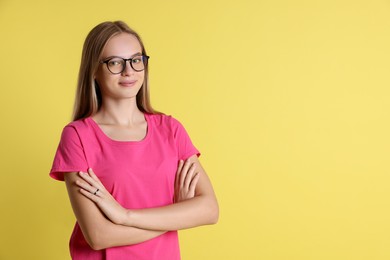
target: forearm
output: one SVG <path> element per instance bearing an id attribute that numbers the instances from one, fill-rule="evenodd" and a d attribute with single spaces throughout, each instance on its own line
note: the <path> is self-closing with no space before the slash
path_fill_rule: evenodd
<path id="1" fill-rule="evenodd" d="M 133 210 L 129 210 L 124 225 L 136 227 L 143 229 L 156 230 L 177 230 L 190 228 L 203 225 L 214 224 L 218 221 L 218 206 L 216 200 L 211 196 L 195 196 L 197 197 L 178 203 L 162 207 Z"/>
<path id="2" fill-rule="evenodd" d="M 76 181 L 76 184 L 81 187 L 79 195 L 83 194 L 86 201 L 92 202 L 102 211 L 98 213 L 103 213 L 112 223 L 141 229 L 167 231 L 184 229 L 202 225 L 213 224 L 217 222 L 219 215 L 218 205 L 211 183 L 203 169 L 199 163 L 196 154 L 187 160 L 183 167 L 180 165 L 178 169 L 179 175 L 176 175 L 175 186 L 175 200 L 177 203 L 161 207 L 138 209 L 126 209 L 114 199 L 90 168 L 88 173 L 80 173 L 80 177 L 86 182 Z M 95 217 L 91 215 L 84 223 L 89 223 L 87 222 Z M 195 167 L 198 170 L 194 178 L 193 176 Z M 82 218 L 75 212 L 78 220 Z M 188 164 L 193 163 L 190 168 Z"/>
<path id="3" fill-rule="evenodd" d="M 158 230 L 179 230 L 203 225 L 214 224 L 218 221 L 219 215 L 219 209 L 216 197 L 209 179 L 203 168 L 200 164 L 196 155 L 194 155 L 187 160 L 185 165 L 181 168 L 182 165 L 179 165 L 179 172 L 183 173 L 183 171 L 187 173 L 191 172 L 188 163 L 193 163 L 198 172 L 199 176 L 195 191 L 195 197 L 174 204 L 161 207 L 145 209 L 128 210 L 124 221 L 125 225 L 136 227 L 143 229 Z M 186 178 L 176 178 L 177 184 L 186 184 Z M 185 185 L 185 189 L 191 189 L 188 185 L 189 182 Z M 180 173 L 180 177 L 184 176 Z"/>
<path id="4" fill-rule="evenodd" d="M 136 244 L 147 241 L 165 233 L 164 231 L 145 230 L 133 227 L 129 227 L 121 225 L 117 225 L 107 220 L 107 222 L 101 225 L 93 230 L 87 230 L 82 233 L 88 233 L 88 242 L 93 249 L 98 250 L 113 247 L 120 246 L 124 246 Z"/>
<path id="5" fill-rule="evenodd" d="M 96 250 L 117 246 L 122 246 L 135 244 L 143 242 L 156 237 L 164 233 L 165 232 L 160 231 L 146 230 L 134 227 L 129 227 L 115 224 L 106 218 L 98 207 L 93 202 L 82 195 L 79 191 L 79 189 L 75 183 L 78 178 L 76 173 L 66 173 L 65 177 L 68 193 L 72 206 L 74 212 L 81 229 L 86 240 L 91 247 Z"/>

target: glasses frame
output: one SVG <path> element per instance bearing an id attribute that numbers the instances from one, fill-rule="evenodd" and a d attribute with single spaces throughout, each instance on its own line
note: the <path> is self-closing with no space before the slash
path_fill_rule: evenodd
<path id="1" fill-rule="evenodd" d="M 125 71 L 127 64 L 127 62 L 128 60 L 131 67 L 134 71 L 139 72 L 144 71 L 147 65 L 150 56 L 145 55 L 141 54 L 143 55 L 138 55 L 132 58 L 126 59 L 121 57 L 115 56 L 99 62 L 102 64 L 106 64 L 106 66 L 109 72 L 115 75 L 123 73 L 123 71 Z M 124 65 L 122 71 L 115 73 L 111 71 L 108 64 L 112 59 L 121 59 L 124 61 Z M 132 62 L 135 58 L 139 58 L 140 56 L 142 57 L 142 61 L 144 64 L 144 69 L 140 70 L 135 69 L 132 64 Z"/>

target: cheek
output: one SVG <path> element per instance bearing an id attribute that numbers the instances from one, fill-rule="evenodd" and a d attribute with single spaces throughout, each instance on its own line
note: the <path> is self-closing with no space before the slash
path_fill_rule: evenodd
<path id="1" fill-rule="evenodd" d="M 94 78 L 95 80 L 99 85 L 100 87 L 104 81 L 104 78 L 101 72 L 99 71 L 95 74 Z"/>
<path id="2" fill-rule="evenodd" d="M 95 76 L 95 79 L 101 87 L 106 85 L 110 85 L 110 83 L 112 83 L 115 77 L 114 77 L 111 75 L 101 71 L 98 71 Z"/>
<path id="3" fill-rule="evenodd" d="M 144 82 L 144 74 L 142 73 L 138 73 L 135 75 L 133 75 L 133 79 L 136 79 L 137 81 L 137 86 L 138 84 L 140 88 L 143 84 Z"/>
<path id="4" fill-rule="evenodd" d="M 113 87 L 110 87 L 114 84 L 110 81 L 110 78 L 104 77 L 96 77 L 95 80 L 97 83 L 97 88 L 99 88 L 100 93 L 104 95 L 108 94 L 111 91 L 109 90 Z"/>
<path id="5" fill-rule="evenodd" d="M 139 74 L 141 75 L 139 77 L 143 84 L 145 77 L 145 73 L 143 72 Z"/>

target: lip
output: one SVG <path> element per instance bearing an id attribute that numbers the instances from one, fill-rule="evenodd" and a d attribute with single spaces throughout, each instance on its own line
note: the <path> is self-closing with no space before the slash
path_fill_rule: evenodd
<path id="1" fill-rule="evenodd" d="M 124 87 L 130 87 L 134 86 L 137 81 L 138 80 L 127 80 L 125 81 L 120 81 L 119 84 L 120 85 Z"/>

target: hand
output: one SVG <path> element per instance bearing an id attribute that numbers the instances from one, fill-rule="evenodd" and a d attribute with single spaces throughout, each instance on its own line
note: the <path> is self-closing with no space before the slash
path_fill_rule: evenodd
<path id="1" fill-rule="evenodd" d="M 175 195 L 174 199 L 175 203 L 183 201 L 189 199 L 193 198 L 195 195 L 195 189 L 199 179 L 199 172 L 196 171 L 196 167 L 194 163 L 191 163 L 188 159 L 184 164 L 183 160 L 180 160 L 176 175 L 175 182 Z"/>
<path id="2" fill-rule="evenodd" d="M 106 216 L 109 219 L 116 224 L 122 224 L 126 221 L 127 215 L 127 210 L 120 205 L 105 188 L 98 178 L 91 169 L 88 169 L 88 173 L 79 172 L 79 176 L 85 181 L 77 180 L 76 183 L 81 189 L 80 190 L 81 194 L 93 201 L 100 209 Z"/>

